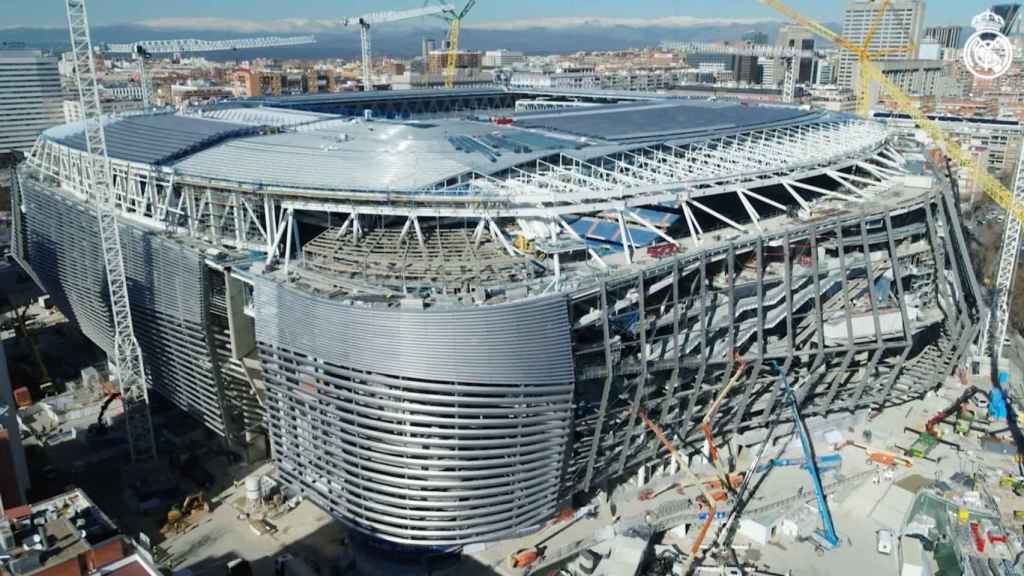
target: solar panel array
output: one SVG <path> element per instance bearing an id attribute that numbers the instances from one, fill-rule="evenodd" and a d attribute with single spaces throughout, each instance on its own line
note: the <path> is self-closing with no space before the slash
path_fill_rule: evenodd
<path id="1" fill-rule="evenodd" d="M 229 138 L 258 132 L 258 128 L 238 124 L 170 114 L 129 116 L 119 119 L 104 126 L 109 157 L 127 161 L 151 164 L 165 164 Z M 85 151 L 86 147 L 84 132 L 79 131 L 63 137 L 60 142 L 76 149 Z"/>

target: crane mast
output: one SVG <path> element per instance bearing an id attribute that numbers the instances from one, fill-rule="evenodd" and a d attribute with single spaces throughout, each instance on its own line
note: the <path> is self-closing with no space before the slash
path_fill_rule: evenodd
<path id="1" fill-rule="evenodd" d="M 448 40 L 446 64 L 444 72 L 445 89 L 450 89 L 454 87 L 457 62 L 458 45 L 462 19 L 466 16 L 476 3 L 476 0 L 468 0 L 461 10 L 457 11 L 449 5 L 444 11 L 443 18 L 448 21 L 449 26 L 448 31 Z"/>
<path id="2" fill-rule="evenodd" d="M 1010 302 L 1019 253 L 1021 246 L 1021 222 L 1011 210 L 1007 215 L 1000 258 L 996 276 L 993 310 L 993 323 L 990 330 L 984 330 L 981 336 L 983 342 L 979 350 L 983 353 L 991 349 L 991 357 L 995 363 L 1001 357 L 1010 317 Z M 1021 155 L 1015 175 L 1013 186 L 1013 201 L 1016 206 L 1024 201 L 1024 155 Z"/>
<path id="3" fill-rule="evenodd" d="M 361 69 L 364 92 L 372 89 L 372 72 L 371 68 L 372 52 L 370 28 L 375 25 L 426 16 L 438 15 L 455 9 L 451 4 L 442 4 L 438 5 L 428 5 L 415 9 L 400 11 L 383 11 L 370 13 L 357 17 L 343 19 L 345 26 L 356 25 L 360 26 L 360 35 L 362 58 Z"/>
<path id="4" fill-rule="evenodd" d="M 123 403 L 132 460 L 138 462 L 152 460 L 156 456 L 141 349 L 134 334 L 125 269 L 117 222 L 110 166 L 104 132 L 98 86 L 85 0 L 66 0 L 67 15 L 86 142 L 87 157 L 92 169 L 86 171 L 86 193 L 93 201 L 97 217 L 99 236 L 108 285 L 113 332 L 112 375 L 119 387 Z"/>

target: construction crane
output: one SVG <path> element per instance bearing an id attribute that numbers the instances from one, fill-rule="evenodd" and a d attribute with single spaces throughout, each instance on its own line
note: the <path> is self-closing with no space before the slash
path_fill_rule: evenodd
<path id="1" fill-rule="evenodd" d="M 457 12 L 453 7 L 443 12 L 443 18 L 448 21 L 448 34 L 447 61 L 445 71 L 445 88 L 450 89 L 454 87 L 459 37 L 461 25 L 461 21 L 476 4 L 476 0 L 468 0 L 462 9 Z"/>
<path id="2" fill-rule="evenodd" d="M 828 508 L 820 478 L 818 462 L 815 458 L 810 438 L 805 425 L 800 415 L 798 403 L 795 393 L 777 362 L 773 362 L 773 366 L 778 373 L 783 390 L 790 407 L 790 411 L 794 422 L 794 426 L 800 440 L 805 464 L 803 466 L 810 474 L 822 525 L 822 529 L 814 533 L 815 538 L 825 549 L 833 549 L 839 546 L 839 541 L 835 531 L 831 514 Z"/>
<path id="3" fill-rule="evenodd" d="M 994 363 L 1001 357 L 1009 318 L 1009 302 L 1021 239 L 1020 227 L 1024 217 L 1024 154 L 1020 159 L 1014 181 L 1014 189 L 1012 193 L 990 174 L 950 136 L 928 117 L 872 62 L 868 57 L 861 62 L 861 72 L 867 79 L 878 83 L 881 90 L 886 93 L 899 111 L 910 116 L 921 130 L 936 144 L 955 165 L 965 170 L 975 184 L 1008 213 L 995 289 L 994 311 L 988 328 L 982 331 L 979 349 L 983 353 L 989 349 Z M 778 0 L 758 0 L 839 47 L 860 55 L 862 48 L 821 24 L 810 19 Z"/>
<path id="4" fill-rule="evenodd" d="M 384 11 L 365 14 L 361 16 L 343 19 L 344 26 L 351 26 L 358 25 L 360 29 L 362 60 L 362 71 L 363 91 L 372 90 L 371 57 L 371 43 L 370 30 L 371 26 L 426 16 L 439 15 L 455 9 L 452 4 L 439 4 L 437 5 L 426 5 L 420 8 L 401 11 Z"/>
<path id="5" fill-rule="evenodd" d="M 143 361 L 140 347 L 134 333 L 124 261 L 122 253 L 112 186 L 112 178 L 105 137 L 96 71 L 85 0 L 66 0 L 66 8 L 86 145 L 87 160 L 92 168 L 85 171 L 85 191 L 94 204 L 97 217 L 99 238 L 108 285 L 113 334 L 112 367 L 112 377 L 117 382 L 123 403 L 131 457 L 134 462 L 144 462 L 156 458 Z"/>
<path id="6" fill-rule="evenodd" d="M 104 52 L 112 54 L 131 54 L 137 64 L 144 109 L 149 109 L 149 93 L 145 65 L 145 61 L 151 58 L 153 54 L 171 54 L 226 51 L 259 48 L 278 47 L 302 45 L 316 43 L 314 36 L 293 36 L 291 37 L 267 37 L 209 41 L 194 39 L 142 41 L 124 44 L 108 44 L 100 47 Z"/>

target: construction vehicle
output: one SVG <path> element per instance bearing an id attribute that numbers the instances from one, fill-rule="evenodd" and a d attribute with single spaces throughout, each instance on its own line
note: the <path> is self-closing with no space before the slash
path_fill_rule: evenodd
<path id="1" fill-rule="evenodd" d="M 99 436 L 107 433 L 109 429 L 104 420 L 104 416 L 110 404 L 114 401 L 121 398 L 120 392 L 110 391 L 102 404 L 95 423 L 89 426 L 87 432 L 90 434 Z"/>
<path id="2" fill-rule="evenodd" d="M 832 519 L 821 483 L 820 475 L 809 434 L 800 415 L 798 401 L 793 390 L 777 362 L 773 362 L 773 366 L 778 373 L 791 413 L 807 466 L 805 468 L 810 474 L 822 525 L 822 530 L 813 532 L 813 537 L 821 546 L 827 550 L 835 549 L 840 543 L 835 531 Z"/>
<path id="3" fill-rule="evenodd" d="M 73 58 L 74 70 L 79 99 L 87 153 L 83 161 L 84 189 L 95 205 L 97 224 L 108 290 L 112 327 L 111 350 L 106 350 L 111 361 L 113 378 L 118 384 L 124 409 L 132 460 L 136 462 L 150 461 L 156 457 L 145 373 L 141 349 L 134 333 L 128 287 L 117 219 L 117 208 L 112 186 L 113 177 L 107 149 L 95 62 L 90 33 L 85 0 L 66 0 L 66 6 Z"/>
<path id="4" fill-rule="evenodd" d="M 180 534 L 195 526 L 201 515 L 210 511 L 210 507 L 202 491 L 187 495 L 180 505 L 173 506 L 167 513 L 165 526 L 161 529 L 161 534 L 168 536 L 172 534 Z"/>
<path id="5" fill-rule="evenodd" d="M 941 433 L 937 428 L 938 424 L 942 423 L 945 419 L 954 414 L 962 415 L 964 411 L 964 405 L 972 398 L 983 391 L 976 386 L 970 386 L 952 403 L 946 408 L 938 413 L 927 421 L 924 430 L 926 434 L 936 438 L 941 437 Z"/>
<path id="6" fill-rule="evenodd" d="M 545 537 L 532 547 L 521 549 L 508 556 L 507 563 L 510 568 L 525 568 L 532 565 L 543 557 L 546 550 L 546 543 L 556 536 L 560 534 L 576 523 L 585 518 L 591 518 L 596 516 L 598 508 L 594 505 L 590 505 L 579 509 L 567 520 L 564 526 L 551 534 Z"/>
<path id="7" fill-rule="evenodd" d="M 745 371 L 746 365 L 745 361 L 737 355 L 734 354 L 734 360 L 737 366 L 735 371 L 728 383 L 724 386 L 719 394 L 708 408 L 701 423 L 701 428 L 708 446 L 708 458 L 720 476 L 725 476 L 719 465 L 718 451 L 714 442 L 711 429 L 711 421 L 717 412 L 718 408 L 732 389 L 739 383 L 743 376 Z"/>
<path id="8" fill-rule="evenodd" d="M 454 88 L 461 21 L 476 4 L 476 0 L 468 0 L 462 9 L 457 11 L 453 7 L 449 7 L 444 10 L 442 16 L 448 23 L 447 58 L 444 77 L 446 90 Z"/>
<path id="9" fill-rule="evenodd" d="M 102 47 L 103 51 L 110 54 L 130 54 L 136 62 L 142 96 L 143 108 L 148 110 L 150 106 L 149 86 L 147 80 L 145 62 L 157 53 L 174 54 L 222 51 L 231 51 L 246 49 L 291 46 L 315 43 L 315 38 L 311 36 L 295 36 L 293 37 L 276 37 L 250 38 L 212 41 L 192 39 L 141 41 L 124 44 L 109 44 Z"/>
<path id="10" fill-rule="evenodd" d="M 692 482 L 682 481 L 684 482 L 673 483 L 656 490 L 648 488 L 641 490 L 638 496 L 638 500 L 643 501 L 653 500 L 659 496 L 670 491 L 674 488 L 681 495 L 685 493 L 685 489 L 696 484 Z M 722 485 L 722 479 L 718 476 L 697 480 L 710 490 L 713 496 L 719 496 L 714 490 L 719 490 Z M 735 489 L 744 478 L 744 474 L 740 473 L 729 474 L 727 484 L 731 489 Z"/>
<path id="11" fill-rule="evenodd" d="M 698 501 L 702 507 L 706 507 L 706 519 L 700 530 L 695 537 L 690 550 L 691 564 L 695 564 L 703 542 L 716 516 L 717 508 L 715 495 L 707 488 L 706 483 L 697 478 L 685 460 L 675 449 L 663 431 L 648 418 L 645 411 L 641 409 L 638 414 L 646 427 L 651 430 L 669 453 L 677 462 L 682 470 L 689 476 L 689 480 L 701 490 L 702 494 Z"/>
<path id="12" fill-rule="evenodd" d="M 373 90 L 372 73 L 372 51 L 370 30 L 372 26 L 425 16 L 438 15 L 454 10 L 454 6 L 450 4 L 442 4 L 438 5 L 425 5 L 420 8 L 401 11 L 384 11 L 368 13 L 361 16 L 342 19 L 344 26 L 353 26 L 358 25 L 360 30 L 361 50 L 362 55 L 361 74 L 364 91 Z"/>

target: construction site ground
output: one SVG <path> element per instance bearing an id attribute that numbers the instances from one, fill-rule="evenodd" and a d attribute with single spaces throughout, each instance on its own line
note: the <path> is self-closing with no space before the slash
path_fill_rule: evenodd
<path id="1" fill-rule="evenodd" d="M 108 412 L 116 420 L 109 433 L 98 437 L 87 432 L 105 395 L 80 389 L 69 402 L 76 405 L 75 417 L 62 420 L 53 428 L 26 440 L 37 500 L 77 484 L 132 538 L 144 532 L 155 546 L 155 555 L 166 567 L 198 574 L 223 574 L 226 563 L 236 557 L 249 560 L 257 576 L 275 574 L 274 559 L 283 554 L 300 559 L 313 574 L 427 574 L 424 570 L 396 569 L 386 558 L 355 554 L 361 564 L 355 572 L 338 570 L 352 556 L 345 527 L 306 500 L 289 510 L 280 509 L 270 515 L 275 532 L 258 536 L 244 517 L 244 477 L 274 473 L 270 464 L 255 468 L 230 457 L 224 449 L 210 449 L 221 442 L 178 411 L 156 400 L 153 405 L 155 429 L 162 431 L 158 442 L 177 445 L 180 451 L 202 446 L 202 466 L 213 478 L 204 495 L 213 509 L 198 516 L 184 533 L 160 536 L 167 512 L 186 495 L 201 490 L 171 459 L 140 468 L 127 465 L 127 446 L 118 417 L 119 403 Z M 851 575 L 899 573 L 898 554 L 884 555 L 876 551 L 876 532 L 881 529 L 899 530 L 907 519 L 908 497 L 939 480 L 949 484 L 952 475 L 984 473 L 987 489 L 998 502 L 1003 526 L 1019 534 L 1020 525 L 1012 511 L 1024 509 L 1024 501 L 998 480 L 1020 474 L 1011 456 L 982 449 L 976 430 L 960 438 L 949 423 L 939 425 L 944 439 L 961 444 L 961 450 L 939 443 L 925 459 L 913 458 L 913 467 L 896 467 L 891 478 L 881 473 L 861 447 L 841 446 L 842 466 L 821 475 L 841 545 L 833 551 L 819 551 L 807 537 L 820 523 L 808 472 L 798 467 L 774 468 L 758 486 L 741 517 L 767 523 L 783 515 L 797 527 L 797 538 L 776 534 L 764 545 L 753 543 L 740 532 L 732 541 L 738 560 L 772 573 Z M 650 502 L 640 500 L 637 483 L 628 483 L 594 501 L 596 516 L 573 523 L 555 523 L 523 537 L 465 547 L 463 559 L 430 573 L 463 576 L 536 574 L 546 576 L 581 550 L 606 541 L 616 525 L 638 525 L 668 509 L 684 510 L 678 524 L 689 525 L 685 535 L 671 530 L 658 542 L 687 553 L 699 523 L 691 501 L 698 494 L 692 487 L 684 496 L 671 489 Z M 922 399 L 887 410 L 869 419 L 866 414 L 837 416 L 824 421 L 808 421 L 818 457 L 834 452 L 829 445 L 837 436 L 901 454 L 918 436 L 904 430 L 907 425 L 922 431 L 927 420 L 951 403 L 965 388 L 958 378 L 950 378 L 946 386 Z M 545 539 L 545 557 L 527 569 L 508 567 L 508 555 L 535 545 Z M 1012 361 L 1008 366 L 1012 390 L 1018 391 L 1024 374 L 1018 355 L 1023 343 L 1017 338 L 1009 350 Z M 799 445 L 792 436 L 769 449 L 764 458 L 800 457 Z M 162 482 L 175 485 L 174 494 L 140 503 L 138 490 Z M 738 450 L 734 444 L 726 453 L 739 453 L 732 470 L 745 471 L 755 450 Z M 712 477 L 715 471 L 698 457 L 692 463 L 698 477 Z M 976 377 L 972 383 L 988 389 L 988 377 Z M 650 485 L 666 485 L 671 479 L 657 476 Z M 715 522 L 705 543 L 713 540 L 719 525 Z M 712 559 L 704 559 L 704 566 L 718 566 Z M 1006 428 L 993 422 L 991 429 Z"/>
<path id="2" fill-rule="evenodd" d="M 798 525 L 799 536 L 774 535 L 766 545 L 754 544 L 740 533 L 732 540 L 739 559 L 768 573 L 815 575 L 899 574 L 900 569 L 897 551 L 888 555 L 877 552 L 877 531 L 886 529 L 898 532 L 907 520 L 910 502 L 919 490 L 932 486 L 937 479 L 947 482 L 957 472 L 971 475 L 979 471 L 988 479 L 987 488 L 999 503 L 1004 526 L 1019 532 L 1020 524 L 1014 524 L 1012 512 L 1024 508 L 1024 499 L 998 484 L 999 477 L 1019 474 L 1011 456 L 982 450 L 977 431 L 958 437 L 950 424 L 940 424 L 944 439 L 960 444 L 961 450 L 939 443 L 925 459 L 913 458 L 911 467 L 896 466 L 890 475 L 869 459 L 864 449 L 851 445 L 841 446 L 842 469 L 821 473 L 840 546 L 832 551 L 823 551 L 807 536 L 821 525 L 809 475 L 800 467 L 774 468 L 752 496 L 743 516 L 769 522 L 773 516 L 784 516 Z M 597 516 L 565 527 L 555 524 L 523 538 L 507 540 L 471 551 L 476 565 L 486 566 L 498 574 L 513 576 L 528 574 L 546 575 L 567 562 L 550 562 L 561 556 L 559 550 L 572 549 L 609 537 L 607 527 L 618 523 L 641 522 L 643 518 L 672 500 L 685 498 L 672 489 L 651 502 L 637 499 L 637 486 L 625 486 L 599 505 Z M 903 429 L 909 427 L 923 430 L 925 422 L 956 399 L 965 387 L 953 377 L 943 389 L 922 399 L 884 411 L 870 419 L 862 418 L 854 426 L 832 427 L 828 421 L 812 423 L 817 457 L 833 453 L 824 437 L 824 431 L 841 434 L 845 442 L 851 440 L 896 453 L 911 445 L 918 435 Z M 527 570 L 508 567 L 508 555 L 535 545 L 544 540 L 546 556 Z M 661 542 L 687 553 L 699 523 L 695 517 L 685 537 L 677 538 L 669 531 Z M 765 457 L 800 457 L 796 440 L 768 450 Z M 750 450 L 739 458 L 735 470 L 745 470 L 753 456 Z M 709 477 L 715 474 L 711 466 L 696 464 L 698 477 Z M 714 523 L 704 544 L 714 540 L 719 523 Z M 987 378 L 978 377 L 973 382 L 987 388 Z M 718 566 L 713 560 L 705 558 L 703 566 Z M 773 502 L 794 501 L 782 506 L 773 506 Z M 698 491 L 690 489 L 686 496 L 694 498 Z M 992 430 L 1007 427 L 994 422 Z M 865 430 L 869 431 L 870 441 L 865 441 Z M 1000 435 L 1009 441 L 1008 432 Z"/>

